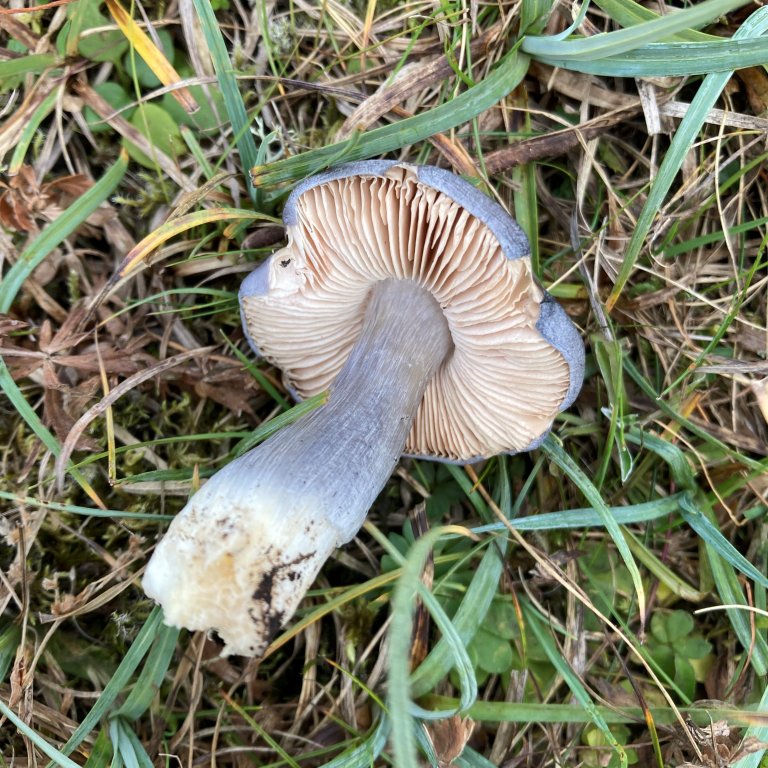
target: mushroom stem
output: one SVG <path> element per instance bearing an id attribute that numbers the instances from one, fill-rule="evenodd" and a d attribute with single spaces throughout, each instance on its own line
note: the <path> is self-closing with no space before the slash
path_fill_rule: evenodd
<path id="1" fill-rule="evenodd" d="M 431 294 L 411 281 L 389 280 L 379 282 L 372 289 L 360 337 L 330 391 L 329 402 L 233 462 L 208 481 L 174 520 L 147 567 L 143 583 L 145 592 L 163 605 L 167 623 L 192 629 L 216 629 L 226 644 L 224 652 L 260 656 L 273 633 L 289 619 L 332 550 L 352 539 L 363 523 L 368 510 L 398 462 L 426 386 L 452 348 L 451 336 L 441 309 Z"/>

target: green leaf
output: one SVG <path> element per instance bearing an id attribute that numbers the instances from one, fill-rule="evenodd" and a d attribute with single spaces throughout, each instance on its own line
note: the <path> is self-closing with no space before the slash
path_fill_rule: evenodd
<path id="1" fill-rule="evenodd" d="M 694 669 L 688 660 L 679 654 L 674 657 L 674 679 L 676 684 L 685 695 L 690 702 L 695 698 L 696 682 Z"/>
<path id="2" fill-rule="evenodd" d="M 125 108 L 132 103 L 132 99 L 121 85 L 115 82 L 108 81 L 94 86 L 93 90 L 107 102 L 115 111 L 122 110 L 121 117 L 130 121 L 131 117 L 135 111 L 135 107 Z M 85 106 L 83 113 L 86 122 L 93 133 L 112 132 L 110 127 L 91 107 Z"/>
<path id="3" fill-rule="evenodd" d="M 492 633 L 481 627 L 475 635 L 472 642 L 473 648 L 477 656 L 477 662 L 480 668 L 491 674 L 503 674 L 511 668 L 514 660 L 514 654 L 510 642 Z"/>
<path id="4" fill-rule="evenodd" d="M 688 612 L 681 610 L 674 610 L 666 618 L 666 622 L 667 641 L 673 645 L 689 635 L 694 630 L 694 622 L 693 618 Z"/>
<path id="5" fill-rule="evenodd" d="M 129 44 L 121 31 L 117 30 L 109 19 L 98 10 L 102 0 L 81 0 L 68 6 L 67 11 L 68 18 L 57 38 L 57 47 L 62 54 L 70 55 L 76 51 L 80 56 L 94 62 L 108 62 L 117 63 L 128 48 Z M 101 31 L 90 32 L 97 29 Z"/>
<path id="6" fill-rule="evenodd" d="M 168 113 L 156 104 L 145 104 L 139 106 L 129 122 L 161 152 L 171 157 L 177 156 L 187 148 L 183 140 L 178 126 Z M 123 145 L 133 160 L 145 167 L 152 169 L 156 167 L 156 163 L 135 145 L 127 139 L 123 139 Z"/>

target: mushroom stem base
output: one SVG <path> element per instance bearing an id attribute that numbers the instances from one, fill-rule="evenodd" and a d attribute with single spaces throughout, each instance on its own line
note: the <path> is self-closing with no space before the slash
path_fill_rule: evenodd
<path id="1" fill-rule="evenodd" d="M 168 623 L 192 629 L 215 629 L 226 643 L 224 654 L 262 655 L 272 634 L 290 618 L 328 556 L 355 536 L 375 499 L 397 464 L 426 386 L 452 348 L 451 336 L 439 305 L 429 293 L 410 281 L 384 280 L 373 287 L 359 339 L 330 391 L 329 402 L 233 462 L 208 481 L 174 520 L 147 567 L 143 585 L 147 594 L 162 604 Z"/>

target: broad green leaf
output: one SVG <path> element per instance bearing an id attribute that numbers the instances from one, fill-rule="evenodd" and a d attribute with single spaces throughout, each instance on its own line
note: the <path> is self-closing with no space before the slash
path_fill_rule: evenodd
<path id="1" fill-rule="evenodd" d="M 144 135 L 155 148 L 164 154 L 172 158 L 176 157 L 186 149 L 186 145 L 183 140 L 178 126 L 171 116 L 157 104 L 141 104 L 137 109 L 130 120 L 131 125 Z M 156 167 L 155 161 L 147 155 L 128 139 L 123 139 L 123 145 L 133 160 L 145 167 L 152 169 Z"/>
<path id="2" fill-rule="evenodd" d="M 119 83 L 108 81 L 94 86 L 94 91 L 101 97 L 116 111 L 121 110 L 121 117 L 130 121 L 131 117 L 135 111 L 135 107 L 130 106 L 133 100 Z M 101 119 L 91 107 L 85 106 L 83 113 L 86 122 L 94 134 L 113 131 L 109 125 Z"/>

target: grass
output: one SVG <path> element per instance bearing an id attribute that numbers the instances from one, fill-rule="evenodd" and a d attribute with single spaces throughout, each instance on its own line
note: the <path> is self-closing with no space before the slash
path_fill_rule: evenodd
<path id="1" fill-rule="evenodd" d="M 736 0 L 709 0 L 683 8 L 600 0 L 573 17 L 569 5 L 354 2 L 245 4 L 206 0 L 174 4 L 75 0 L 56 8 L 0 10 L 0 251 L 4 273 L 0 289 L 0 457 L 0 765 L 188 766 L 553 765 L 674 765 L 759 767 L 768 741 L 768 503 L 765 131 L 767 11 Z M 299 613 L 260 661 L 218 658 L 217 640 L 166 627 L 138 583 L 153 544 L 202 478 L 318 403 L 292 407 L 277 371 L 248 355 L 235 297 L 241 279 L 273 249 L 281 202 L 298 179 L 343 161 L 381 156 L 438 164 L 461 173 L 513 210 L 530 236 L 536 271 L 582 329 L 589 355 L 584 390 L 539 451 L 462 468 L 406 459 L 377 501 L 360 536 L 327 564 Z"/>

